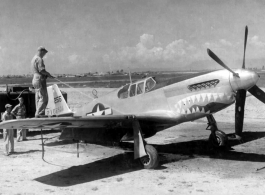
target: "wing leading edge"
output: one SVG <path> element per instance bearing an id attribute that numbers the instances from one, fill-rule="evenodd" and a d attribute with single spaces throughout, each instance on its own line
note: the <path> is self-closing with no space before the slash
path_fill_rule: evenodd
<path id="1" fill-rule="evenodd" d="M 168 117 L 154 116 L 146 116 L 124 115 L 107 115 L 105 116 L 98 116 L 76 117 L 65 117 L 43 118 L 35 118 L 25 119 L 11 120 L 5 121 L 0 123 L 0 129 L 17 129 L 21 128 L 28 129 L 49 129 L 72 128 L 104 128 L 117 125 L 117 124 L 122 122 L 125 125 L 131 124 L 132 121 L 136 119 L 140 121 L 158 121 L 170 123 L 174 123 L 173 119 Z"/>
<path id="2" fill-rule="evenodd" d="M 15 129 L 19 128 L 38 129 L 42 128 L 49 129 L 62 128 L 66 127 L 73 128 L 100 128 L 105 127 L 111 122 L 118 122 L 129 121 L 129 120 L 134 117 L 129 115 L 128 116 L 122 115 L 117 115 L 113 116 L 104 116 L 94 117 L 96 116 L 90 117 L 64 117 L 44 118 L 40 118 L 22 119 L 5 121 L 1 123 L 0 124 L 0 128 L 3 129 Z"/>

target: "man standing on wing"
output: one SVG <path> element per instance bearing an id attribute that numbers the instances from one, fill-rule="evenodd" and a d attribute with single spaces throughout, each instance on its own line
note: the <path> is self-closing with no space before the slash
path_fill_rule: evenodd
<path id="1" fill-rule="evenodd" d="M 35 98 L 36 110 L 35 117 L 37 118 L 42 116 L 45 115 L 45 109 L 48 103 L 48 96 L 46 80 L 49 76 L 49 78 L 54 78 L 50 73 L 46 71 L 44 63 L 43 58 L 48 51 L 42 46 L 40 46 L 37 53 L 33 58 L 31 62 L 31 66 L 33 74 L 33 77 L 32 84 L 35 89 Z"/>

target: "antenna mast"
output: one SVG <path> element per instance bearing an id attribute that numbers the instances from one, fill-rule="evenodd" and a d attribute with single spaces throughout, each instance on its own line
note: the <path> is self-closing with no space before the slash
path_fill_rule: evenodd
<path id="1" fill-rule="evenodd" d="M 128 66 L 129 72 L 130 83 L 132 84 L 131 73 L 129 68 Z"/>

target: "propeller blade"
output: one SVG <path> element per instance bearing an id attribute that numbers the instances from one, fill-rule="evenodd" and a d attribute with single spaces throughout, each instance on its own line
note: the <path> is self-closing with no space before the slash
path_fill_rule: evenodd
<path id="1" fill-rule="evenodd" d="M 238 90 L 236 95 L 235 112 L 235 134 L 239 136 L 241 136 L 243 129 L 244 115 L 244 111 L 246 95 L 246 90 L 242 89 L 240 90 Z M 258 99 L 265 104 L 265 92 L 261 90 L 257 85 L 254 86 L 248 90 L 250 93 Z"/>
<path id="2" fill-rule="evenodd" d="M 224 64 L 210 49 L 207 49 L 207 52 L 210 57 L 223 67 L 232 73 L 233 73 L 233 75 L 239 78 L 239 77 L 238 73 L 236 73 Z"/>
<path id="3" fill-rule="evenodd" d="M 246 90 L 242 89 L 240 90 L 238 90 L 236 95 L 235 112 L 235 134 L 241 137 L 243 129 L 244 115 L 244 111 L 246 95 Z"/>
<path id="4" fill-rule="evenodd" d="M 248 28 L 246 25 L 245 30 L 245 36 L 244 45 L 244 49 L 243 62 L 242 68 L 245 69 L 245 54 L 247 41 L 248 33 Z"/>
<path id="5" fill-rule="evenodd" d="M 265 104 L 265 92 L 261 90 L 258 86 L 254 85 L 256 86 L 254 86 L 248 90 L 250 93 L 258 99 Z"/>

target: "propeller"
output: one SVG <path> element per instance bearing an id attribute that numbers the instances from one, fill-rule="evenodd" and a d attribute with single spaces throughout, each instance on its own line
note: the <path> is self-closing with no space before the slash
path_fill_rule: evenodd
<path id="1" fill-rule="evenodd" d="M 247 90 L 254 96 L 258 99 L 265 104 L 265 94 L 259 87 L 255 85 L 255 87 L 254 85 L 251 89 Z"/>
<path id="2" fill-rule="evenodd" d="M 239 77 L 238 73 L 236 73 L 223 63 L 210 49 L 207 49 L 207 52 L 210 57 L 223 67 L 232 73 L 233 73 L 233 75 L 239 78 Z"/>
<path id="3" fill-rule="evenodd" d="M 236 100 L 235 105 L 235 132 L 236 136 L 237 136 L 241 137 L 243 129 L 244 115 L 244 111 L 246 95 L 246 90 L 242 89 L 240 90 L 238 90 L 235 97 Z"/>
<path id="4" fill-rule="evenodd" d="M 244 117 L 244 111 L 246 95 L 246 90 L 242 89 L 237 91 L 235 99 L 236 99 L 235 108 L 235 132 L 236 136 L 240 136 L 241 137 L 243 129 Z M 245 30 L 244 47 L 243 61 L 242 68 L 243 69 L 245 69 L 245 56 L 247 40 L 248 32 L 248 28 L 246 25 Z"/>
<path id="5" fill-rule="evenodd" d="M 245 36 L 244 45 L 244 49 L 243 62 L 242 68 L 245 69 L 245 54 L 247 41 L 248 33 L 248 28 L 246 25 L 245 30 Z"/>
<path id="6" fill-rule="evenodd" d="M 235 135 L 237 139 L 241 139 L 242 131 L 243 131 L 244 115 L 244 111 L 246 95 L 246 89 L 240 89 L 236 91 L 235 101 L 236 99 L 235 106 Z M 248 90 L 250 93 L 258 99 L 265 104 L 265 93 L 257 86 L 255 85 L 249 89 Z M 210 49 L 207 49 L 207 52 L 210 57 L 223 67 L 232 73 L 234 77 L 236 77 L 239 79 L 241 79 L 238 73 L 236 73 L 223 63 Z M 245 30 L 244 47 L 243 60 L 242 69 L 245 69 L 245 55 L 247 42 L 248 32 L 248 28 L 246 25 Z"/>

